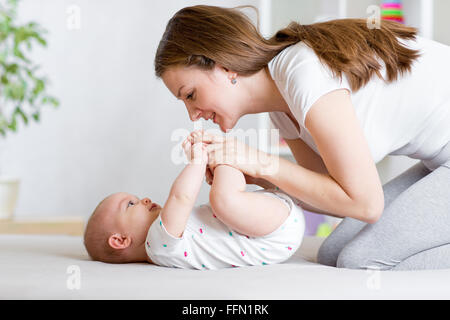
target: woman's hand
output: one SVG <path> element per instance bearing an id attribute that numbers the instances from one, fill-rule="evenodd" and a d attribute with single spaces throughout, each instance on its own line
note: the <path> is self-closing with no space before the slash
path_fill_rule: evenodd
<path id="1" fill-rule="evenodd" d="M 272 168 L 275 161 L 275 158 L 266 153 L 251 147 L 234 137 L 224 137 L 208 134 L 204 137 L 203 141 L 210 144 L 207 145 L 208 155 L 208 165 L 213 172 L 217 165 L 225 164 L 233 167 L 239 170 L 245 174 L 252 177 L 258 178 L 267 171 L 267 169 Z"/>
<path id="2" fill-rule="evenodd" d="M 209 133 L 203 130 L 196 130 L 189 135 L 187 139 L 193 143 L 200 140 L 207 145 L 208 155 L 208 163 L 205 174 L 207 183 L 211 185 L 213 180 L 213 173 L 216 166 L 222 164 L 229 165 L 243 172 L 246 179 L 247 184 L 255 184 L 265 188 L 275 186 L 266 180 L 261 178 L 260 175 L 271 173 L 277 168 L 277 158 L 254 148 L 252 148 L 233 137 L 226 137 L 219 135 Z"/>

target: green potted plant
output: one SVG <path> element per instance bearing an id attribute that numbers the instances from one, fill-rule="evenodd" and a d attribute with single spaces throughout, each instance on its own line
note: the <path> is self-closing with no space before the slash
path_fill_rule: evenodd
<path id="1" fill-rule="evenodd" d="M 31 119 L 39 123 L 40 118 L 40 110 L 45 105 L 51 105 L 55 107 L 59 106 L 59 101 L 46 93 L 47 79 L 37 75 L 38 66 L 29 59 L 24 52 L 31 51 L 34 44 L 46 47 L 47 43 L 43 36 L 46 31 L 37 22 L 30 22 L 22 24 L 17 24 L 17 12 L 18 0 L 0 0 L 0 144 L 4 144 L 8 132 L 16 132 L 20 121 L 27 125 Z M 19 179 L 6 176 L 3 172 L 0 161 L 0 219 L 10 219 L 14 213 L 19 187 Z M 0 154 L 5 148 L 0 146 Z"/>

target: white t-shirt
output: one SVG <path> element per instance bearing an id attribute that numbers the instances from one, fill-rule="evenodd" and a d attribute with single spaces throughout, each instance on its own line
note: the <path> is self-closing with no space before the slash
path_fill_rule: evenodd
<path id="1" fill-rule="evenodd" d="M 342 74 L 342 81 L 335 77 L 327 66 L 322 64 L 313 50 L 304 43 L 300 42 L 287 48 L 278 54 L 268 65 L 270 73 L 300 127 L 300 133 L 285 112 L 270 112 L 269 116 L 274 126 L 280 130 L 280 135 L 287 139 L 296 139 L 300 138 L 319 154 L 317 147 L 305 126 L 306 114 L 314 103 L 322 96 L 334 90 L 345 88 L 351 93 L 352 102 L 368 143 L 374 162 L 378 162 L 388 155 L 405 155 L 422 161 L 431 171 L 450 159 L 450 86 L 448 78 L 450 74 L 450 47 L 418 36 L 416 41 L 400 39 L 401 43 L 413 49 L 419 49 L 422 55 L 413 63 L 411 72 L 400 75 L 397 81 L 387 84 L 375 75 L 367 85 L 355 92 L 351 90 L 346 74 Z M 379 58 L 382 67 L 381 74 L 386 78 L 385 63 Z"/>

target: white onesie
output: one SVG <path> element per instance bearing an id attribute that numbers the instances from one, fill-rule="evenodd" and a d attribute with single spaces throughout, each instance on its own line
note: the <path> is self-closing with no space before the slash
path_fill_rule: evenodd
<path id="1" fill-rule="evenodd" d="M 284 262 L 299 248 L 302 241 L 305 229 L 305 222 L 302 209 L 296 204 L 295 199 L 284 193 L 275 189 L 261 189 L 253 192 L 260 192 L 283 200 L 289 209 L 289 215 L 282 225 L 270 234 L 260 237 L 248 237 L 229 228 L 214 215 L 209 203 L 194 208 L 189 218 L 183 235 L 179 238 L 170 235 L 165 228 L 160 216 L 154 221 L 149 229 L 146 240 L 146 251 L 150 259 L 157 265 L 171 267 L 197 269 L 218 269 L 230 267 L 265 265 Z"/>

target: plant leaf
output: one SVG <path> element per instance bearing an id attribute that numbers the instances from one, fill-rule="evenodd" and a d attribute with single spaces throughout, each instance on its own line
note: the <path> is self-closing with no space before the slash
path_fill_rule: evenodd
<path id="1" fill-rule="evenodd" d="M 23 120 L 26 125 L 28 124 L 28 118 L 25 113 L 21 110 L 20 106 L 17 106 L 14 112 L 15 114 L 19 114 Z"/>

